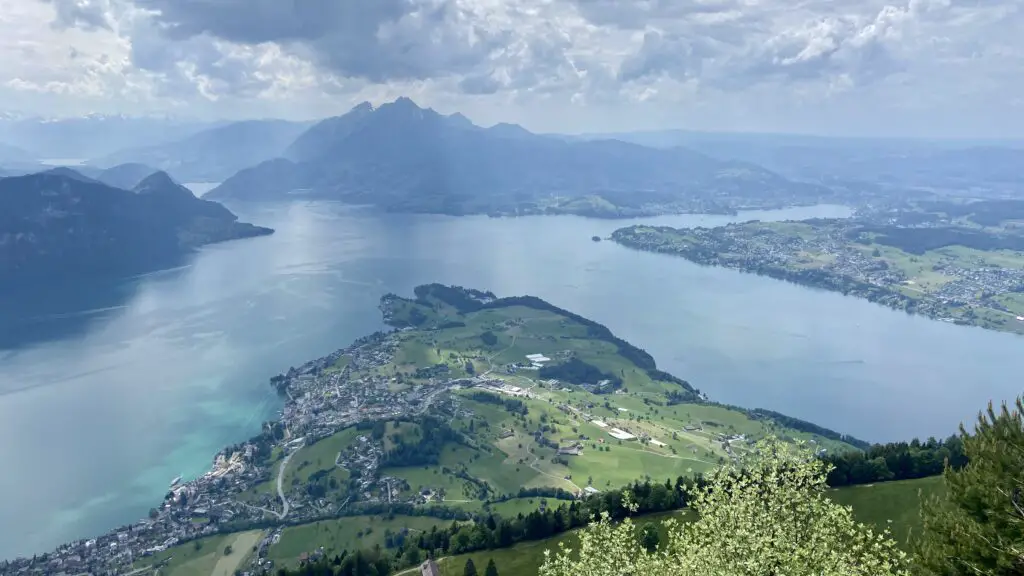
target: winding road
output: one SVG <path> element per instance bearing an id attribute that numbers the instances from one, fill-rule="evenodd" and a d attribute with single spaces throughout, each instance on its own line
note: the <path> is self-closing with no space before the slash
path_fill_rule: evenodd
<path id="1" fill-rule="evenodd" d="M 247 502 L 236 501 L 237 503 L 250 508 L 262 511 L 275 516 L 279 519 L 283 520 L 289 511 L 290 505 L 284 493 L 283 482 L 284 473 L 288 463 L 294 454 L 296 454 L 305 444 L 301 444 L 291 452 L 286 455 L 280 464 L 276 483 L 276 487 L 279 498 L 282 502 L 282 511 L 280 512 L 267 508 L 246 503 Z"/>
<path id="2" fill-rule="evenodd" d="M 304 444 L 300 444 L 297 448 L 285 456 L 280 465 L 276 484 L 278 495 L 283 505 L 283 510 L 278 516 L 279 519 L 284 519 L 289 511 L 289 503 L 285 496 L 283 488 L 283 481 L 284 473 L 288 463 L 294 454 L 295 454 L 302 448 Z"/>

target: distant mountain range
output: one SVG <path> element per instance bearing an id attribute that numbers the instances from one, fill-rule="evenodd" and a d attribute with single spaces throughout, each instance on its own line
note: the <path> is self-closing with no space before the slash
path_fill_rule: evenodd
<path id="1" fill-rule="evenodd" d="M 273 230 L 239 222 L 234 214 L 218 203 L 199 199 L 163 172 L 152 173 L 130 190 L 114 187 L 67 168 L 57 168 L 41 173 L 0 179 L 0 286 L 25 280 L 54 281 L 68 277 L 134 273 L 175 265 L 192 250 L 207 244 L 241 238 L 271 234 Z"/>
<path id="2" fill-rule="evenodd" d="M 120 150 L 150 146 L 160 143 L 177 141 L 207 129 L 225 124 L 225 122 L 207 122 L 169 118 L 90 115 L 85 117 L 56 119 L 30 118 L 0 119 L 0 142 L 30 152 L 33 162 L 43 159 L 74 159 L 83 160 L 105 156 Z"/>
<path id="3" fill-rule="evenodd" d="M 142 164 L 128 163 L 105 169 L 86 166 L 78 166 L 72 167 L 60 166 L 40 171 L 34 173 L 53 175 L 59 175 L 87 182 L 100 183 L 125 190 L 132 190 L 148 177 L 162 171 Z"/>
<path id="4" fill-rule="evenodd" d="M 304 131 L 279 157 L 241 171 L 204 196 L 213 199 L 276 199 L 299 195 L 373 205 L 390 211 L 458 214 L 481 213 L 501 214 L 572 213 L 603 217 L 627 217 L 671 211 L 732 212 L 738 208 L 815 203 L 833 197 L 826 187 L 790 181 L 758 166 L 736 161 L 722 161 L 685 148 L 657 149 L 615 140 L 575 141 L 534 134 L 516 125 L 502 124 L 488 128 L 479 127 L 460 114 L 447 116 L 420 107 L 406 97 L 376 108 L 364 102 L 342 116 L 326 119 Z"/>
<path id="5" fill-rule="evenodd" d="M 108 167 L 129 163 L 148 165 L 167 172 L 182 182 L 221 182 L 241 170 L 281 155 L 312 123 L 291 122 L 282 120 L 255 120 L 232 123 L 207 129 L 182 139 L 157 145 L 123 150 L 89 162 L 91 166 Z"/>
<path id="6" fill-rule="evenodd" d="M 137 186 L 148 177 L 161 171 L 151 166 L 137 163 L 125 163 L 102 170 L 97 170 L 84 173 L 91 176 L 96 180 L 112 187 L 130 190 Z"/>
<path id="7" fill-rule="evenodd" d="M 755 163 L 789 178 L 832 185 L 843 182 L 861 182 L 888 187 L 914 188 L 968 196 L 1019 196 L 1024 190 L 1024 141 L 962 140 L 926 140 L 903 138 L 845 138 L 778 134 L 716 133 L 679 130 L 586 135 L 563 137 L 573 141 L 601 140 L 611 138 L 651 147 L 666 148 L 686 146 L 720 159 Z"/>

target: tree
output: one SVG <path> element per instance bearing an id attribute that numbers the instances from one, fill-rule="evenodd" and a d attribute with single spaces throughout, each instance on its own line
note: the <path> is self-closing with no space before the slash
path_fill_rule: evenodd
<path id="1" fill-rule="evenodd" d="M 463 573 L 463 576 L 477 576 L 477 571 L 473 562 L 471 558 L 466 561 Z"/>
<path id="2" fill-rule="evenodd" d="M 944 576 L 976 575 L 997 576 L 1024 573 L 1024 415 L 1024 405 L 1019 397 L 1012 412 L 1004 403 L 998 415 L 990 402 L 986 412 L 980 414 L 973 435 L 961 424 L 960 435 L 967 464 L 958 470 L 948 464 L 943 476 L 946 491 L 925 501 L 922 507 L 923 533 L 915 544 L 920 564 L 929 573 Z"/>
<path id="3" fill-rule="evenodd" d="M 690 502 L 699 519 L 689 523 L 666 520 L 667 540 L 658 552 L 648 552 L 640 543 L 636 527 L 629 518 L 615 525 L 607 513 L 580 533 L 578 556 L 561 544 L 557 555 L 546 554 L 541 576 L 615 576 L 623 574 L 654 574 L 670 576 L 756 576 L 774 574 L 793 576 L 908 576 L 905 558 L 887 532 L 879 533 L 853 519 L 851 509 L 832 502 L 826 495 L 827 464 L 802 447 L 767 438 L 758 443 L 754 455 L 746 457 L 739 465 L 727 464 L 709 473 L 706 484 L 690 489 Z"/>
<path id="4" fill-rule="evenodd" d="M 646 524 L 641 531 L 641 544 L 647 552 L 652 553 L 656 551 L 660 542 L 660 537 L 657 528 L 654 524 Z"/>
<path id="5" fill-rule="evenodd" d="M 419 564 L 422 559 L 420 549 L 416 546 L 409 546 L 403 554 L 403 559 L 406 565 L 414 565 Z"/>
<path id="6" fill-rule="evenodd" d="M 493 559 L 489 559 L 488 563 L 485 569 L 485 576 L 499 576 L 498 570 L 495 563 Z"/>
<path id="7" fill-rule="evenodd" d="M 224 556 L 228 556 L 232 554 L 233 550 L 232 546 L 229 543 L 224 549 L 223 554 Z"/>

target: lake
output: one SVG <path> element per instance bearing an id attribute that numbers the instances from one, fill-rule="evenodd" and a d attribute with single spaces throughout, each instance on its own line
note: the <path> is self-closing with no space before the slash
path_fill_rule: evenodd
<path id="1" fill-rule="evenodd" d="M 1008 399 L 1021 392 L 1016 375 L 1024 371 L 1024 339 L 911 316 L 860 300 L 723 269 L 696 266 L 678 258 L 629 250 L 610 242 L 591 241 L 631 222 L 564 217 L 509 218 L 385 215 L 330 203 L 298 202 L 280 205 L 230 205 L 244 220 L 276 228 L 276 235 L 208 247 L 182 267 L 127 280 L 49 287 L 0 303 L 0 529 L 0 558 L 46 551 L 66 540 L 93 535 L 142 517 L 159 502 L 173 477 L 201 475 L 219 448 L 252 436 L 280 407 L 267 378 L 384 327 L 376 304 L 385 292 L 409 295 L 416 284 L 438 282 L 491 290 L 500 295 L 532 294 L 606 325 L 618 335 L 652 353 L 661 368 L 686 379 L 718 401 L 776 410 L 875 442 L 954 433 L 960 420 L 972 418 L 990 398 Z M 711 226 L 744 219 L 792 219 L 849 215 L 845 207 L 823 206 L 729 216 L 671 216 L 643 220 L 660 225 Z"/>

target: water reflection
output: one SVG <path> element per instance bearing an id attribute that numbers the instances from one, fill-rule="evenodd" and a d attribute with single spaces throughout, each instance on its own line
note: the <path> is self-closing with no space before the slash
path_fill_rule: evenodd
<path id="1" fill-rule="evenodd" d="M 82 338 L 97 326 L 109 321 L 135 297 L 148 275 L 132 277 L 90 277 L 50 282 L 40 282 L 30 286 L 0 286 L 0 351 L 16 350 L 55 340 Z M 155 273 L 167 278 L 182 274 L 187 264 L 187 259 L 167 263 L 179 267 Z"/>

